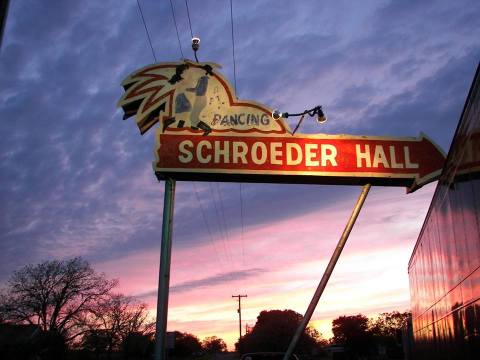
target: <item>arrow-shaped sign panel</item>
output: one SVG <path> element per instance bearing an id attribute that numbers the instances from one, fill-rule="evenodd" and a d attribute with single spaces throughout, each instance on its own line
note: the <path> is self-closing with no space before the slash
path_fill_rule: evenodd
<path id="1" fill-rule="evenodd" d="M 437 178 L 441 171 L 445 156 L 439 148 L 423 135 L 418 138 L 399 138 L 321 134 L 311 135 L 302 134 L 292 135 L 287 122 L 282 118 L 273 118 L 271 108 L 251 100 L 239 100 L 227 79 L 219 72 L 220 66 L 214 63 L 197 63 L 186 61 L 153 64 L 133 72 L 122 82 L 125 92 L 117 104 L 124 109 L 124 118 L 134 116 L 142 135 L 158 123 L 155 169 L 158 178 L 172 177 L 178 180 L 194 180 L 324 184 L 367 184 L 393 186 L 407 186 L 410 192 Z"/>
<path id="2" fill-rule="evenodd" d="M 234 133 L 209 135 L 164 133 L 157 131 L 156 159 L 154 169 L 159 179 L 170 177 L 180 180 L 194 180 L 322 184 L 337 184 L 354 185 L 370 183 L 375 185 L 394 186 L 406 186 L 409 192 L 437 179 L 443 166 L 445 155 L 433 142 L 423 135 L 418 138 L 403 138 L 320 134 L 310 135 L 242 134 Z"/>

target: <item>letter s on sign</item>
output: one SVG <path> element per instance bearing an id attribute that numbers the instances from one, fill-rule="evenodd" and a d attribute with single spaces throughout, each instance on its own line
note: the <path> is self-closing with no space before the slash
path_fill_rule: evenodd
<path id="1" fill-rule="evenodd" d="M 193 157 L 191 150 L 193 150 L 193 142 L 189 140 L 183 140 L 179 145 L 179 149 L 180 155 L 179 153 L 178 160 L 182 163 L 188 163 L 192 161 Z M 191 149 L 187 149 L 187 145 L 189 148 Z"/>

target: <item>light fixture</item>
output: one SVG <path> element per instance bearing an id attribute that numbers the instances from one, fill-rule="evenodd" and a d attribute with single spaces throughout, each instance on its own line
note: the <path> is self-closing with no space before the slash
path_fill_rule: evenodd
<path id="1" fill-rule="evenodd" d="M 200 38 L 196 37 L 193 37 L 192 40 L 192 48 L 194 51 L 198 51 L 200 43 Z"/>
<path id="2" fill-rule="evenodd" d="M 317 116 L 317 122 L 321 124 L 325 123 L 327 121 L 327 117 L 323 111 L 322 106 L 317 106 L 313 108 L 305 111 L 301 113 L 296 113 L 290 114 L 287 112 L 282 113 L 278 110 L 273 110 L 272 113 L 272 117 L 275 121 L 281 118 L 287 118 L 293 116 L 301 116 L 301 117 L 297 125 L 292 133 L 292 135 L 297 131 L 305 115 L 307 114 L 313 118 L 316 114 Z"/>
<path id="3" fill-rule="evenodd" d="M 277 120 L 282 117 L 283 114 L 280 112 L 278 111 L 280 110 L 273 110 L 272 114 L 272 118 L 276 120 Z"/>
<path id="4" fill-rule="evenodd" d="M 193 37 L 192 40 L 192 49 L 193 49 L 196 62 L 198 63 L 197 51 L 199 50 L 200 42 L 200 38 L 196 37 Z"/>
<path id="5" fill-rule="evenodd" d="M 321 124 L 325 123 L 327 120 L 327 118 L 322 109 L 322 107 L 319 107 L 317 111 L 317 122 Z"/>

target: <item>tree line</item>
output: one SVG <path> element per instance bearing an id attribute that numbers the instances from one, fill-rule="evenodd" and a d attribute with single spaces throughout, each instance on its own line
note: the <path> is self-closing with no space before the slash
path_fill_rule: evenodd
<path id="1" fill-rule="evenodd" d="M 384 355 L 384 358 L 403 358 L 401 331 L 406 324 L 410 315 L 409 312 L 394 312 L 380 314 L 378 318 L 369 318 L 362 314 L 341 316 L 332 321 L 332 327 L 333 337 L 327 341 L 316 329 L 308 326 L 302 335 L 295 350 L 296 354 L 316 355 L 325 354 L 333 344 L 341 348 L 346 358 L 352 359 L 361 358 L 379 358 L 379 355 Z M 261 312 L 253 329 L 243 337 L 236 345 L 237 350 L 243 353 L 260 351 L 285 352 L 297 328 L 302 320 L 303 316 L 292 310 L 272 310 Z"/>
<path id="2" fill-rule="evenodd" d="M 114 291 L 117 281 L 107 279 L 103 273 L 99 274 L 84 260 L 79 257 L 63 261 L 48 261 L 35 265 L 28 265 L 13 273 L 7 283 L 6 288 L 0 291 L 0 359 L 28 359 L 32 358 L 49 359 L 62 359 L 75 357 L 83 359 L 111 358 L 114 353 L 122 353 L 125 358 L 146 358 L 152 354 L 154 346 L 155 319 L 149 317 L 146 304 L 134 298 Z M 175 332 L 175 348 L 172 355 L 189 355 L 188 352 L 218 352 L 227 350 L 225 342 L 217 337 L 206 338 L 202 343 L 194 336 L 187 333 Z"/>
<path id="3" fill-rule="evenodd" d="M 146 304 L 114 290 L 118 281 L 107 279 L 103 273 L 98 273 L 84 260 L 79 257 L 62 261 L 48 261 L 35 265 L 28 265 L 12 274 L 5 289 L 0 290 L 0 358 L 5 359 L 101 359 L 121 355 L 126 359 L 139 359 L 148 357 L 153 353 L 155 321 L 149 317 Z M 324 352 L 328 345 L 333 343 L 342 345 L 351 356 L 368 356 L 374 347 L 381 345 L 388 349 L 398 348 L 398 332 L 408 317 L 408 313 L 393 312 L 381 314 L 378 319 L 368 319 L 365 315 L 340 316 L 332 322 L 333 338 L 327 342 L 315 328 L 307 327 L 296 349 L 297 353 L 314 355 Z M 292 310 L 265 310 L 260 313 L 254 327 L 234 345 L 239 353 L 263 351 L 284 352 L 303 316 Z M 223 339 L 214 336 L 201 340 L 191 333 L 174 332 L 174 348 L 169 351 L 172 357 L 187 357 L 224 352 L 228 349 Z"/>
<path id="4" fill-rule="evenodd" d="M 64 359 L 69 349 L 82 350 L 85 354 L 90 353 L 97 358 L 104 353 L 108 355 L 116 351 L 144 343 L 153 335 L 154 323 L 148 318 L 147 305 L 135 299 L 113 291 L 118 281 L 107 279 L 103 273 L 99 274 L 82 258 L 74 258 L 63 261 L 48 261 L 35 265 L 28 265 L 13 273 L 7 283 L 7 287 L 0 292 L 0 351 L 6 356 L 13 358 L 30 358 L 34 356 L 44 359 Z"/>

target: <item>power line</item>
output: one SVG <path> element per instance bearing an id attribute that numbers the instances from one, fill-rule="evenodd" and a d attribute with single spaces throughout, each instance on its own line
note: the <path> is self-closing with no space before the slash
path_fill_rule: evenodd
<path id="1" fill-rule="evenodd" d="M 225 216 L 225 211 L 222 193 L 220 187 L 218 183 L 216 183 L 216 186 L 220 202 L 221 216 L 227 238 L 227 242 L 230 243 L 230 238 L 228 230 L 228 227 Z"/>
<path id="2" fill-rule="evenodd" d="M 235 93 L 237 96 L 238 98 L 237 91 L 236 71 L 235 51 L 234 29 L 233 20 L 233 7 L 232 0 L 230 0 L 230 9 L 231 25 L 231 29 L 232 47 L 232 51 L 234 75 L 234 83 Z"/>
<path id="3" fill-rule="evenodd" d="M 190 29 L 191 36 L 193 39 L 193 34 L 191 22 L 189 10 L 188 4 L 187 0 L 185 0 L 185 3 L 187 11 L 188 20 Z"/>
<path id="4" fill-rule="evenodd" d="M 230 264 L 233 264 L 232 257 L 227 245 L 225 228 L 221 220 L 221 213 L 217 204 L 217 201 L 215 196 L 215 192 L 213 188 L 212 183 L 209 183 L 210 192 L 212 196 L 215 213 L 218 220 L 217 222 L 221 240 L 224 248 L 225 254 Z"/>
<path id="5" fill-rule="evenodd" d="M 194 192 L 198 203 L 200 207 L 203 219 L 207 229 L 207 231 L 209 235 L 209 239 L 215 252 L 220 265 L 224 270 L 223 264 L 220 257 L 214 242 L 212 232 L 208 223 L 203 206 L 198 193 L 197 187 L 195 182 L 191 182 L 193 183 Z"/>
<path id="6" fill-rule="evenodd" d="M 244 268 L 245 264 L 245 253 L 244 248 L 245 250 L 244 243 L 244 225 L 243 202 L 243 198 L 242 183 L 239 184 L 240 204 L 240 208 L 241 228 L 241 239 L 242 259 L 242 265 Z"/>
<path id="7" fill-rule="evenodd" d="M 238 99 L 237 89 L 236 70 L 235 47 L 234 27 L 233 18 L 233 0 L 230 0 L 230 11 L 231 29 L 232 51 L 233 66 L 234 80 L 234 85 L 235 93 Z M 242 265 L 245 266 L 244 259 L 244 228 L 243 205 L 242 182 L 239 185 L 240 203 L 240 207 L 241 229 L 241 235 L 242 257 Z"/>
<path id="8" fill-rule="evenodd" d="M 142 10 L 140 5 L 139 0 L 137 0 L 138 9 L 139 9 L 142 21 L 146 32 L 148 41 L 151 48 L 152 54 L 154 58 L 154 61 L 157 62 L 156 56 L 155 53 L 150 36 Z"/>
<path id="9" fill-rule="evenodd" d="M 179 48 L 180 50 L 182 60 L 184 57 L 184 56 L 183 52 L 179 35 L 177 24 L 174 11 L 174 7 L 172 1 L 173 0 L 170 0 L 170 1 L 172 16 L 175 28 L 178 41 Z"/>

